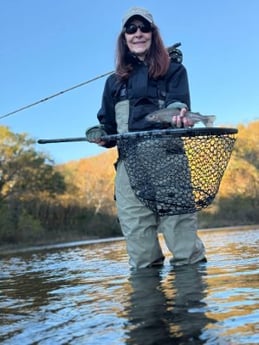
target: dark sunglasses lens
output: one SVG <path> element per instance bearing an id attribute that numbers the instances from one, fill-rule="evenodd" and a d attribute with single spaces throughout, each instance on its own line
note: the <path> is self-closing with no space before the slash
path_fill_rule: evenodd
<path id="1" fill-rule="evenodd" d="M 134 34 L 137 30 L 138 29 L 136 25 L 134 24 L 132 24 L 130 25 L 125 28 L 125 32 L 128 34 Z"/>
<path id="2" fill-rule="evenodd" d="M 133 34 L 137 32 L 138 28 L 142 31 L 140 32 L 146 33 L 151 32 L 151 26 L 149 25 L 143 25 L 145 24 L 139 25 L 132 24 L 130 25 L 125 28 L 125 32 L 128 34 Z"/>
<path id="3" fill-rule="evenodd" d="M 151 26 L 149 25 L 141 25 L 143 26 L 139 26 L 140 30 L 144 33 L 148 33 L 151 32 Z"/>

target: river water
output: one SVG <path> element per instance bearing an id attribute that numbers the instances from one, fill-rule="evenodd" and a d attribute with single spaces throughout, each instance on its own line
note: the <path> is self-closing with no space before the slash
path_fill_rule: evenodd
<path id="1" fill-rule="evenodd" d="M 170 255 L 163 241 L 161 240 L 166 256 L 165 264 L 162 268 L 146 269 L 136 272 L 130 271 L 124 241 L 120 239 L 112 239 L 108 241 L 77 243 L 61 246 L 29 249 L 18 252 L 0 253 L 0 343 L 6 345 L 25 345 L 30 344 L 53 345 L 57 344 L 112 345 L 131 344 L 129 345 L 206 344 L 218 345 L 259 344 L 259 268 L 258 261 L 259 229 L 242 230 L 238 229 L 225 230 L 201 231 L 199 233 L 206 246 L 208 263 L 174 269 L 169 263 Z"/>

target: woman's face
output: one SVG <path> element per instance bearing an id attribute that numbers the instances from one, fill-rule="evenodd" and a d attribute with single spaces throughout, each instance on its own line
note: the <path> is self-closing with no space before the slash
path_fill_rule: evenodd
<path id="1" fill-rule="evenodd" d="M 152 41 L 152 28 L 151 26 L 148 22 L 142 21 L 139 19 L 133 19 L 126 25 L 125 36 L 126 43 L 128 47 L 129 51 L 136 55 L 140 60 L 144 61 L 147 53 L 149 51 Z M 132 32 L 135 31 L 136 29 L 136 32 Z"/>

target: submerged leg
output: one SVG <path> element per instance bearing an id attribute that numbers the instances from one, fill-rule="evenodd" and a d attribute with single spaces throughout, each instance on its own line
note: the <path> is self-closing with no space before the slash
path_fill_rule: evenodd
<path id="1" fill-rule="evenodd" d="M 171 262 L 175 265 L 193 264 L 200 261 L 205 260 L 205 248 L 203 243 L 197 234 L 197 214 L 193 213 L 194 214 L 186 214 L 171 216 L 160 217 L 160 230 L 163 234 L 166 244 L 168 248 L 173 255 Z"/>
<path id="2" fill-rule="evenodd" d="M 157 231 L 157 216 L 137 199 L 134 192 L 131 187 L 129 181 L 123 162 L 119 162 L 117 170 L 115 185 L 117 210 L 120 223 L 123 234 L 125 236 L 130 266 L 134 268 L 144 268 L 163 263 L 164 257 L 159 243 Z"/>

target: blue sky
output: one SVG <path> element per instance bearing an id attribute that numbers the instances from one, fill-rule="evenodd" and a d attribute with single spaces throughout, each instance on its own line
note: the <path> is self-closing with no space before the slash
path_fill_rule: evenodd
<path id="1" fill-rule="evenodd" d="M 92 1 L 78 0 L 0 0 L 0 30 L 1 34 L 0 55 L 0 125 L 8 126 L 12 132 L 26 133 L 34 139 L 47 138 L 79 137 L 84 135 L 86 128 L 97 123 L 96 114 L 100 106 L 105 77 L 8 117 L 3 117 L 5 114 L 113 70 L 116 39 L 120 31 L 122 17 L 129 7 L 140 6 L 149 9 L 160 29 L 164 42 L 168 46 L 181 41 L 184 58 L 184 64 L 188 71 L 193 111 L 198 111 L 204 114 L 215 114 L 217 118 L 215 125 L 233 127 L 258 119 L 259 105 L 258 87 L 259 79 L 258 57 L 259 53 L 259 27 L 258 22 L 259 0 L 182 0 L 116 1 L 98 0 Z M 57 164 L 96 155 L 106 150 L 93 144 L 81 142 L 76 143 L 36 145 L 36 149 L 48 153 Z"/>

